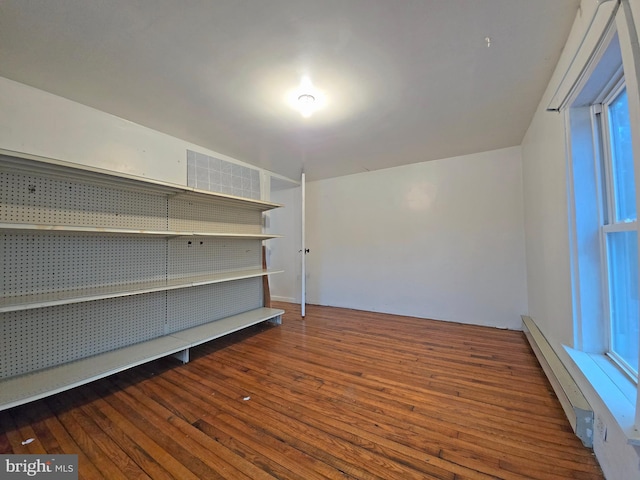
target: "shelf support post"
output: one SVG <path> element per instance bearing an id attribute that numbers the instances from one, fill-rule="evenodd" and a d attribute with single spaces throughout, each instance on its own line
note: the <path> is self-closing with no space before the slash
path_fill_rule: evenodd
<path id="1" fill-rule="evenodd" d="M 189 361 L 189 348 L 182 350 L 173 354 L 172 356 L 176 358 L 184 364 L 188 363 Z"/>

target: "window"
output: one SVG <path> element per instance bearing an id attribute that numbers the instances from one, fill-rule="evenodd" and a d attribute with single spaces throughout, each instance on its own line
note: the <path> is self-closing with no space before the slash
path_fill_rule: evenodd
<path id="1" fill-rule="evenodd" d="M 594 16 L 577 51 L 562 73 L 561 79 L 548 104 L 548 111 L 561 112 L 566 132 L 568 208 L 573 327 L 563 347 L 571 360 L 567 366 L 599 416 L 603 404 L 631 444 L 640 445 L 640 391 L 638 384 L 640 334 L 638 233 L 636 179 L 640 179 L 640 115 L 640 79 L 637 74 L 640 58 L 638 22 L 633 20 L 631 2 L 624 1 L 598 2 L 598 6 L 593 5 Z M 605 442 L 602 436 L 594 435 L 594 441 Z"/>
<path id="2" fill-rule="evenodd" d="M 598 153 L 601 173 L 602 194 L 600 199 L 602 215 L 601 238 L 601 252 L 605 252 L 602 260 L 606 273 L 606 281 L 603 289 L 607 332 L 607 354 L 637 381 L 638 376 L 640 312 L 638 308 L 638 249 L 636 199 L 629 110 L 625 85 L 622 78 L 601 103 L 592 106 L 594 131 L 601 148 Z"/>
<path id="3" fill-rule="evenodd" d="M 639 328 L 640 321 L 638 272 L 639 268 L 636 193 L 628 95 L 617 34 L 613 32 L 601 58 L 572 102 L 569 112 L 573 203 L 573 261 L 574 305 L 576 313 L 576 348 L 587 353 L 605 355 L 636 383 L 638 379 L 640 335 Z"/>

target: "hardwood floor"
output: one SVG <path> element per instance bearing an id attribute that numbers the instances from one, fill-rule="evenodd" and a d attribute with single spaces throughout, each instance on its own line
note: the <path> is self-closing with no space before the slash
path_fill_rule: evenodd
<path id="1" fill-rule="evenodd" d="M 311 305 L 303 322 L 295 305 L 281 304 L 288 311 L 281 326 L 261 325 L 191 350 L 192 362 L 182 366 L 173 359 L 163 359 L 46 399 L 0 413 L 0 453 L 78 453 L 80 478 L 95 479 L 327 479 L 603 479 L 595 458 L 573 434 L 561 408 L 521 332 L 510 331 Z"/>

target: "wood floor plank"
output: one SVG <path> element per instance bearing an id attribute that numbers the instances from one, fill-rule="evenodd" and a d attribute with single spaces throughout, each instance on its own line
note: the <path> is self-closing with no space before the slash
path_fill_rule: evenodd
<path id="1" fill-rule="evenodd" d="M 34 437 L 42 446 L 42 452 L 37 453 L 51 453 L 55 454 L 59 453 L 63 453 L 58 440 L 47 424 L 46 412 L 40 407 L 41 403 L 39 403 L 33 408 L 26 409 L 22 418 L 31 425 Z"/>
<path id="2" fill-rule="evenodd" d="M 282 325 L 260 324 L 190 350 L 192 362 L 184 365 L 171 358 L 161 359 L 58 395 L 0 413 L 0 453 L 77 453 L 80 479 L 260 479 L 314 480 L 327 479 L 553 480 L 570 479 L 604 480 L 592 451 L 584 448 L 573 432 L 522 332 L 336 308 L 308 305 L 306 319 L 301 319 L 297 305 L 273 303 L 286 310 Z"/>
<path id="3" fill-rule="evenodd" d="M 52 451 L 47 453 L 72 453 L 78 455 L 78 465 L 83 467 L 79 469 L 79 479 L 96 480 L 104 478 L 102 474 L 85 453 L 83 449 L 79 447 L 55 415 L 51 414 L 46 418 L 45 422 L 50 431 L 55 438 L 61 450 Z M 39 402 L 45 405 L 44 402 Z"/>
<path id="4" fill-rule="evenodd" d="M 91 417 L 95 422 L 108 436 L 152 478 L 169 480 L 175 478 L 187 480 L 198 480 L 196 476 L 187 469 L 179 462 L 174 459 L 172 455 L 161 447 L 143 431 L 133 425 L 125 415 L 112 407 L 103 398 L 98 398 L 94 401 L 84 404 L 80 407 L 84 413 Z"/>
<path id="5" fill-rule="evenodd" d="M 109 453 L 101 449 L 90 433 L 86 431 L 83 424 L 87 421 L 79 420 L 80 412 L 75 408 L 69 408 L 61 398 L 69 399 L 72 393 L 68 395 L 56 395 L 49 398 L 46 401 L 53 413 L 58 418 L 79 448 L 102 475 L 105 478 L 117 480 L 122 479 L 128 479 L 127 474 L 116 465 Z M 81 473 L 85 471 L 82 463 L 78 468 Z M 67 453 L 77 453 L 74 451 L 68 451 Z"/>
<path id="6" fill-rule="evenodd" d="M 109 385 L 105 382 L 101 382 L 99 386 L 102 390 L 105 400 L 115 409 L 120 412 L 127 412 L 127 420 L 148 435 L 165 450 L 170 452 L 175 461 L 180 463 L 191 473 L 187 474 L 187 478 L 192 474 L 201 479 L 206 478 L 214 479 L 219 478 L 224 478 L 216 469 L 216 465 L 199 450 L 192 448 L 190 441 L 182 435 L 170 428 L 158 417 L 142 407 L 141 403 L 136 401 L 135 396 L 130 395 L 130 391 L 124 392 L 114 385 Z"/>
<path id="7" fill-rule="evenodd" d="M 158 421 L 162 421 L 166 428 L 173 433 L 175 437 L 189 444 L 189 450 L 206 464 L 210 466 L 212 470 L 210 475 L 214 473 L 221 478 L 253 479 L 258 480 L 262 479 L 269 480 L 271 476 L 256 468 L 252 464 L 241 457 L 234 455 L 227 449 L 213 439 L 209 438 L 196 428 L 179 416 L 175 415 L 168 409 L 153 399 L 153 394 L 156 387 L 152 382 L 143 382 L 138 385 L 129 385 L 126 390 L 138 403 L 138 408 L 142 407 L 153 413 Z"/>
<path id="8" fill-rule="evenodd" d="M 213 390 L 198 378 L 193 382 L 185 383 L 185 372 L 176 371 L 163 376 L 167 381 L 162 384 L 164 392 L 180 392 L 184 400 L 183 405 L 191 412 L 200 418 L 193 423 L 196 427 L 220 441 L 228 444 L 228 449 L 241 450 L 237 443 L 242 443 L 246 449 L 250 449 L 252 462 L 258 464 L 278 478 L 298 478 L 297 474 L 290 469 L 305 464 L 312 464 L 312 469 L 306 472 L 302 478 L 311 480 L 315 478 L 345 478 L 340 474 L 301 451 L 294 449 L 274 437 L 267 435 L 259 417 L 255 423 L 238 422 L 234 416 L 225 422 L 220 414 L 221 410 L 213 407 L 210 397 Z M 280 463 L 273 462 L 272 458 L 279 458 Z"/>
<path id="9" fill-rule="evenodd" d="M 333 466 L 336 470 L 344 472 L 357 478 L 382 478 L 375 472 L 380 469 L 370 465 L 362 465 L 363 462 L 348 462 L 340 452 L 350 450 L 350 445 L 339 442 L 337 438 L 309 427 L 300 417 L 293 418 L 279 412 L 279 405 L 275 404 L 265 405 L 255 401 L 256 397 L 254 390 L 240 387 L 229 379 L 223 380 L 214 372 L 209 371 L 207 377 L 199 376 L 201 383 L 208 384 L 216 389 L 216 394 L 210 401 L 223 411 L 236 418 L 240 418 L 246 423 L 262 430 L 275 438 L 285 442 L 296 449 L 310 453 L 323 463 Z M 366 453 L 355 448 L 346 455 L 366 455 Z M 319 436 L 324 439 L 319 447 L 318 440 Z M 303 464 L 299 466 L 305 469 L 309 468 Z M 250 398 L 245 403 L 244 398 Z"/>
<path id="10" fill-rule="evenodd" d="M 394 455 L 389 454 L 389 450 L 397 450 L 396 458 L 406 465 L 415 464 L 415 460 L 424 458 L 426 451 L 425 447 L 419 450 L 410 451 L 397 443 L 388 442 L 383 438 L 360 429 L 343 419 L 338 418 L 335 405 L 330 418 L 325 418 L 321 423 L 313 420 L 323 412 L 319 411 L 313 412 L 306 408 L 300 406 L 299 402 L 295 401 L 285 408 L 280 408 L 280 413 L 287 415 L 287 410 L 293 410 L 294 417 L 300 417 L 307 424 L 330 435 L 336 436 L 353 443 L 359 444 L 359 439 L 368 439 L 362 445 L 364 449 L 368 446 L 374 449 L 382 445 L 389 449 L 386 456 L 394 459 Z M 278 405 L 288 405 L 287 398 L 268 398 L 267 391 L 259 391 L 253 382 L 249 380 L 247 387 L 253 386 L 255 394 L 260 394 L 256 398 L 256 402 L 266 402 L 278 410 Z M 241 374 L 233 374 L 234 379 L 233 383 L 237 384 Z M 479 471 L 473 478 L 494 478 L 487 476 L 481 477 Z M 441 473 L 437 472 L 437 478 L 448 478 Z M 471 474 L 476 469 L 468 469 L 463 473 Z M 310 397 L 308 401 L 303 403 L 308 406 L 313 404 Z M 439 447 L 432 452 L 432 456 L 437 456 Z M 421 468 L 426 468 L 425 464 L 421 461 Z M 413 454 L 416 458 L 411 458 Z M 429 472 L 435 475 L 435 472 Z"/>
<path id="11" fill-rule="evenodd" d="M 30 424 L 35 435 L 46 453 L 55 454 L 74 453 L 78 455 L 78 462 L 83 465 L 83 470 L 79 475 L 80 479 L 98 480 L 104 478 L 88 459 L 80 447 L 75 443 L 59 420 L 49 409 L 45 402 L 33 402 L 33 403 L 5 412 L 0 412 L 0 416 L 7 414 L 12 414 L 14 418 L 18 418 L 20 422 Z M 0 446 L 0 453 L 17 453 L 15 448 L 11 447 L 8 443 Z M 1 438 L 6 436 L 0 434 Z M 19 437 L 15 437 L 17 442 Z"/>
<path id="12" fill-rule="evenodd" d="M 372 341 L 365 344 L 358 342 L 358 354 L 373 362 L 395 362 L 405 365 L 409 371 L 423 377 L 432 378 L 442 375 L 449 375 L 456 372 L 451 363 L 455 360 L 459 361 L 466 356 L 463 352 L 450 353 L 450 351 L 444 352 L 425 351 L 424 348 L 417 348 L 410 352 L 406 349 L 400 350 L 384 347 L 387 342 L 377 341 Z M 494 373 L 488 369 L 486 365 L 477 366 L 465 364 L 459 376 L 464 379 L 469 379 L 471 374 L 483 375 L 470 378 L 476 385 L 500 385 L 506 376 L 500 372 Z M 521 396 L 528 395 L 547 397 L 538 386 L 545 383 L 544 377 L 537 375 L 531 375 L 535 378 L 539 378 L 537 383 L 510 374 L 510 379 L 519 386 L 517 393 Z M 322 348 L 330 347 L 332 352 L 344 351 L 348 354 L 354 350 L 353 346 L 336 347 L 334 343 L 336 339 L 322 337 L 315 340 L 315 344 Z M 512 372 L 513 362 L 505 362 L 504 369 Z M 293 348 L 297 348 L 299 339 L 293 339 Z M 539 374 L 537 370 L 532 370 L 531 374 Z M 466 354 L 467 358 L 474 354 Z M 304 333 L 308 337 L 308 330 Z M 498 363 L 494 362 L 494 366 Z"/>
<path id="13" fill-rule="evenodd" d="M 302 369 L 307 373 L 316 374 L 320 382 L 328 386 L 333 379 L 339 381 L 338 385 L 354 385 L 365 388 L 379 396 L 385 397 L 392 401 L 401 398 L 397 393 L 401 388 L 404 392 L 415 390 L 425 401 L 430 403 L 436 410 L 441 411 L 444 404 L 449 410 L 460 409 L 465 412 L 483 411 L 483 415 L 490 419 L 494 418 L 505 418 L 505 414 L 516 419 L 519 423 L 536 422 L 544 425 L 547 417 L 540 418 L 538 413 L 534 413 L 528 409 L 523 416 L 512 410 L 501 408 L 494 412 L 488 412 L 488 406 L 473 399 L 465 399 L 456 395 L 449 395 L 422 388 L 416 388 L 409 378 L 410 385 L 407 385 L 407 378 L 395 383 L 395 390 L 390 388 L 381 389 L 380 386 L 391 380 L 375 376 L 373 380 L 368 379 L 369 374 L 346 372 L 334 366 L 328 367 L 321 363 L 322 357 L 316 359 L 313 364 L 308 361 L 312 357 L 307 355 L 298 363 L 298 358 L 289 353 L 283 352 L 280 358 L 276 357 L 277 353 L 272 351 L 268 353 L 279 362 L 281 367 L 287 369 L 295 369 L 297 365 L 303 364 Z M 567 423 L 565 419 L 558 417 L 559 409 L 554 409 L 552 420 L 557 420 L 562 429 L 566 430 Z M 403 407 L 410 410 L 414 409 L 415 405 L 405 402 Z M 251 346 L 244 347 L 250 350 Z M 260 355 L 256 351 L 256 356 Z M 568 435 L 574 435 L 564 432 Z"/>
<path id="14" fill-rule="evenodd" d="M 523 459 L 529 459 L 532 453 L 537 453 L 541 455 L 547 455 L 555 450 L 542 449 L 530 442 L 522 441 L 516 441 L 511 438 L 504 439 L 495 436 L 495 431 L 491 429 L 478 430 L 473 428 L 466 428 L 455 423 L 441 421 L 429 416 L 429 432 L 423 431 L 421 435 L 429 435 L 432 439 L 439 435 L 443 443 L 452 438 L 454 444 L 462 439 L 473 444 L 481 443 L 486 436 L 490 435 L 495 443 L 493 448 L 506 454 L 513 455 L 521 455 Z M 291 389 L 287 389 L 287 396 L 294 400 L 293 405 L 304 404 L 313 408 L 316 402 L 320 402 L 323 396 L 320 389 L 313 382 L 307 385 L 308 388 L 298 391 Z M 364 424 L 373 424 L 376 420 L 373 414 L 369 415 L 369 411 L 363 408 L 358 414 L 352 406 L 349 411 L 343 412 L 338 402 L 332 400 L 337 397 L 333 391 L 323 398 L 328 402 L 332 401 L 332 405 L 334 417 L 339 414 L 344 416 L 344 421 L 349 421 L 349 414 L 352 422 L 355 418 Z M 306 380 L 300 377 L 296 380 L 290 380 L 282 376 L 279 380 L 279 385 L 284 389 L 290 384 L 295 384 L 298 388 Z M 568 456 L 574 461 L 579 461 L 581 457 L 573 455 L 570 450 L 560 452 L 556 455 L 557 463 L 562 464 Z M 399 419 L 411 423 L 399 412 L 394 412 L 392 420 Z M 237 379 L 244 377 L 242 372 L 230 374 Z M 249 377 L 247 382 L 255 384 L 257 382 Z M 389 425 L 395 425 L 394 421 L 388 420 Z M 322 390 L 327 391 L 326 383 Z M 219 368 L 224 371 L 224 365 Z M 414 431 L 420 427 L 413 427 Z M 371 412 L 375 413 L 372 408 Z"/>
<path id="15" fill-rule="evenodd" d="M 212 422 L 203 419 L 195 422 L 194 426 L 210 437 L 214 438 L 231 450 L 250 460 L 252 464 L 257 466 L 277 479 L 301 480 L 326 479 L 325 475 L 319 475 L 315 472 L 295 473 L 299 468 L 299 451 L 289 447 L 286 454 L 283 448 L 273 448 L 269 445 L 273 443 L 270 437 L 260 430 L 244 422 L 239 422 L 239 428 L 234 428 L 235 418 L 221 415 Z M 280 461 L 272 461 L 272 457 L 280 458 Z M 304 457 L 303 462 L 309 460 Z"/>
<path id="16" fill-rule="evenodd" d="M 7 437 L 6 433 L 2 432 L 4 433 L 0 433 L 0 454 L 10 454 L 12 450 L 11 451 L 11 446 Z M 0 429 L 2 424 L 0 420 Z"/>
<path id="17" fill-rule="evenodd" d="M 22 443 L 27 440 L 19 431 L 18 427 L 16 425 L 12 414 L 15 414 L 15 411 L 6 411 L 0 412 L 0 432 L 1 430 L 10 448 L 9 454 L 30 454 L 29 446 Z"/>
<path id="18" fill-rule="evenodd" d="M 336 435 L 335 429 L 342 430 L 342 437 L 348 440 L 352 435 L 356 438 L 367 439 L 371 445 L 383 446 L 388 449 L 386 455 L 391 458 L 395 457 L 391 450 L 397 453 L 397 458 L 407 465 L 415 464 L 415 460 L 422 459 L 427 453 L 434 457 L 439 457 L 447 444 L 454 448 L 462 443 L 457 436 L 458 432 L 452 430 L 445 432 L 436 432 L 432 429 L 420 432 L 419 438 L 439 441 L 430 445 L 424 442 L 411 446 L 406 441 L 406 435 L 399 441 L 389 441 L 386 435 L 382 435 L 368 428 L 377 420 L 363 416 L 361 422 L 353 421 L 356 417 L 354 406 L 340 410 L 339 405 L 332 403 L 332 414 L 330 418 L 324 418 L 321 423 L 313 420 L 322 415 L 323 406 L 320 402 L 316 407 L 312 394 L 305 392 L 301 395 L 307 401 L 299 401 L 295 397 L 287 409 L 294 410 L 295 416 L 306 419 L 304 423 L 311 424 L 321 430 L 328 431 L 326 424 L 330 424 L 331 433 Z M 469 448 L 474 448 L 476 453 L 494 453 L 495 461 L 492 472 L 490 468 L 485 472 L 488 478 L 496 473 L 499 461 L 513 455 L 513 450 L 498 455 L 495 450 L 477 447 L 475 443 L 468 443 Z M 268 389 L 260 391 L 256 401 L 265 401 L 275 405 L 287 404 L 286 398 L 268 397 Z M 460 464 L 470 470 L 464 473 L 476 472 L 480 473 L 484 470 L 471 462 Z M 233 375 L 233 383 L 239 383 L 243 376 L 240 371 Z M 256 382 L 249 378 L 246 382 L 246 387 L 252 386 L 258 394 Z M 530 451 L 522 455 L 521 461 L 529 461 Z M 533 469 L 538 468 L 536 462 L 531 461 L 529 466 Z M 296 396 L 293 391 L 287 390 L 287 397 Z M 527 478 L 513 475 L 513 478 Z M 421 469 L 426 466 L 421 462 Z M 396 435 L 397 440 L 401 435 Z M 442 476 L 442 471 L 437 473 Z"/>

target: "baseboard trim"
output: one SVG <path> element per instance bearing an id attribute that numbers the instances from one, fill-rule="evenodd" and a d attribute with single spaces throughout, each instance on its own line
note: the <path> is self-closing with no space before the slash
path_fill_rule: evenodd
<path id="1" fill-rule="evenodd" d="M 291 303 L 299 303 L 295 298 L 291 297 L 286 297 L 274 295 L 272 293 L 271 298 L 272 301 L 277 301 Z"/>

